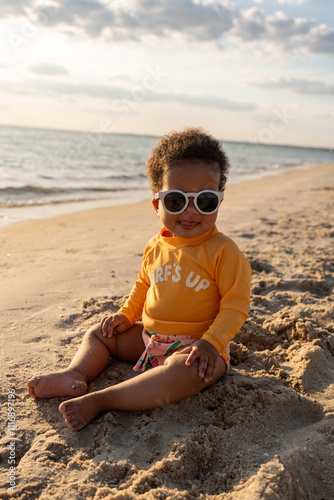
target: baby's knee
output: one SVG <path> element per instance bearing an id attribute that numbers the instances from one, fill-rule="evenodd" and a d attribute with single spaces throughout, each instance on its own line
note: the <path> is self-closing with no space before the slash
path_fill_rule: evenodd
<path id="1" fill-rule="evenodd" d="M 101 328 L 99 323 L 98 323 L 89 328 L 87 332 L 86 331 L 86 336 L 89 337 L 96 337 L 100 338 L 102 335 L 102 333 Z"/>
<path id="2" fill-rule="evenodd" d="M 173 353 L 173 354 L 167 357 L 164 363 L 164 365 L 178 369 L 181 371 L 186 371 L 189 375 L 193 372 L 195 374 L 197 373 L 198 369 L 198 362 L 196 359 L 195 362 L 191 364 L 193 365 L 188 366 L 185 364 L 188 357 L 188 354 L 183 354 Z"/>
<path id="3" fill-rule="evenodd" d="M 87 331 L 85 335 L 85 339 L 89 342 L 96 343 L 97 341 L 105 345 L 109 351 L 112 357 L 116 356 L 116 340 L 117 336 L 113 335 L 110 337 L 104 336 L 102 332 L 100 324 L 95 324 L 97 325 L 94 325 Z"/>

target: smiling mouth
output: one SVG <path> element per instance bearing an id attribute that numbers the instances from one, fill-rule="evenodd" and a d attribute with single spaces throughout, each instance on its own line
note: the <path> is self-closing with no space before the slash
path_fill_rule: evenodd
<path id="1" fill-rule="evenodd" d="M 179 222 L 180 226 L 184 229 L 191 229 L 197 226 L 198 223 L 196 222 L 191 222 L 183 220 Z"/>

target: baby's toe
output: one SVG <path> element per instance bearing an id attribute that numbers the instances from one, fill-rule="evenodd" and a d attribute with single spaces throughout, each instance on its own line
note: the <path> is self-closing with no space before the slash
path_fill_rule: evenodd
<path id="1" fill-rule="evenodd" d="M 35 387 L 38 385 L 40 377 L 33 377 L 33 378 L 27 381 L 27 386 L 28 394 L 35 399 L 39 398 L 38 397 L 35 392 Z"/>

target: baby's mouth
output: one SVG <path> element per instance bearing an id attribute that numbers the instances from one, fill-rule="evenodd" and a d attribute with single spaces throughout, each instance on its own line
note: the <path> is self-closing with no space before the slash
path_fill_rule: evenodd
<path id="1" fill-rule="evenodd" d="M 198 223 L 196 222 L 192 222 L 184 220 L 181 220 L 179 223 L 182 228 L 185 229 L 191 229 L 197 226 Z"/>

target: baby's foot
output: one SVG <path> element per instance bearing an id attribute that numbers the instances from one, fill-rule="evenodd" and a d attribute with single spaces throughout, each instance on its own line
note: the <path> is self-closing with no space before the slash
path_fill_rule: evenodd
<path id="1" fill-rule="evenodd" d="M 101 399 L 98 393 L 92 393 L 64 402 L 59 405 L 59 411 L 62 413 L 66 423 L 74 430 L 80 430 L 89 423 L 96 417 L 105 410 Z"/>
<path id="2" fill-rule="evenodd" d="M 65 397 L 73 397 L 80 396 L 86 393 L 87 389 L 87 384 L 83 376 L 80 372 L 68 370 L 34 377 L 27 382 L 28 392 L 34 399 L 42 398 Z"/>

